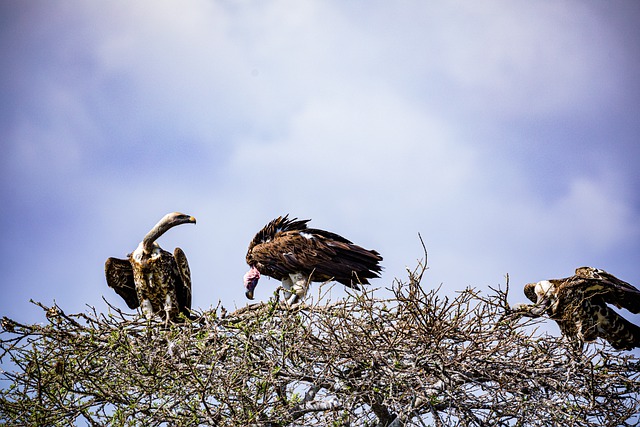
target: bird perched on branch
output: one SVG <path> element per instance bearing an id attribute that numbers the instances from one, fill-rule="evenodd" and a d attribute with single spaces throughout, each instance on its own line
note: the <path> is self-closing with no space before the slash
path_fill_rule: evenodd
<path id="1" fill-rule="evenodd" d="M 127 255 L 128 259 L 108 258 L 105 264 L 105 272 L 107 283 L 119 295 L 124 299 L 129 308 L 133 309 L 141 307 L 143 314 L 150 319 L 156 314 L 164 311 L 165 321 L 176 320 L 180 312 L 188 317 L 191 306 L 191 282 L 190 271 L 186 256 L 180 248 L 175 248 L 173 255 L 162 249 L 155 241 L 171 228 L 181 224 L 197 222 L 194 217 L 177 212 L 166 214 L 147 234 L 133 252 Z"/>
<path id="2" fill-rule="evenodd" d="M 592 341 L 599 337 L 605 339 L 616 349 L 628 350 L 640 346 L 640 328 L 626 320 L 611 308 L 608 304 L 636 313 L 640 313 L 640 291 L 628 283 L 621 280 L 603 270 L 590 267 L 580 267 L 575 270 L 575 275 L 567 278 L 546 280 L 525 285 L 524 294 L 536 304 L 522 306 L 519 310 L 532 317 L 546 315 L 557 322 L 563 334 L 571 340 L 580 343 Z"/>
<path id="3" fill-rule="evenodd" d="M 287 301 L 290 306 L 306 295 L 310 282 L 324 282 L 333 280 L 358 290 L 360 284 L 369 284 L 368 279 L 378 277 L 382 267 L 378 264 L 383 259 L 377 251 L 365 249 L 337 234 L 322 230 L 307 228 L 307 220 L 289 219 L 288 215 L 276 218 L 259 231 L 249 245 L 246 260 L 251 268 L 244 276 L 247 298 L 253 299 L 255 289 L 261 274 L 280 280 L 285 290 L 291 294 Z"/>

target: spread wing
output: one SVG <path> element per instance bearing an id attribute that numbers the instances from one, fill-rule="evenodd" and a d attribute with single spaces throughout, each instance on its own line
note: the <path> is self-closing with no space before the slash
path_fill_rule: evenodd
<path id="1" fill-rule="evenodd" d="M 129 260 L 121 259 L 110 257 L 105 261 L 105 275 L 108 286 L 114 289 L 117 294 L 123 298 L 129 308 L 132 309 L 139 307 L 139 303 L 136 291 L 132 268 Z"/>
<path id="2" fill-rule="evenodd" d="M 625 319 L 608 306 L 604 305 L 603 307 L 598 307 L 597 313 L 591 315 L 597 320 L 597 334 L 607 340 L 615 349 L 630 350 L 640 346 L 640 327 L 632 323 Z"/>
<path id="3" fill-rule="evenodd" d="M 640 290 L 628 283 L 617 278 L 611 274 L 603 270 L 590 267 L 580 267 L 576 269 L 576 276 L 587 281 L 587 292 L 591 295 L 599 295 L 608 303 L 614 305 L 619 308 L 624 308 L 633 313 L 640 313 Z"/>
<path id="4" fill-rule="evenodd" d="M 176 289 L 177 301 L 180 308 L 180 311 L 188 315 L 188 310 L 191 309 L 191 301 L 192 297 L 191 288 L 191 277 L 189 265 L 185 253 L 178 247 L 176 247 L 173 254 L 181 280 L 176 285 Z"/>

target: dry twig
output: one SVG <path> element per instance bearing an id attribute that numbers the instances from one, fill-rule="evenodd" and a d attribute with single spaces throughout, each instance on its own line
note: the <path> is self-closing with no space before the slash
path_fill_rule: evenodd
<path id="1" fill-rule="evenodd" d="M 639 411 L 638 394 L 640 390 L 638 359 L 594 344 L 577 358 L 564 340 L 539 334 L 533 325 L 541 320 L 508 317 L 507 291 L 494 288 L 489 296 L 468 288 L 450 300 L 420 286 L 427 264 L 422 262 L 416 270 L 409 272 L 408 282 L 395 281 L 391 298 L 378 299 L 370 292 L 350 295 L 343 300 L 323 305 L 300 306 L 290 310 L 276 302 L 256 304 L 223 316 L 221 308 L 197 314 L 197 320 L 164 327 L 163 322 L 152 322 L 110 306 L 106 315 L 91 308 L 85 313 L 68 315 L 60 307 L 37 304 L 45 311 L 47 325 L 27 325 L 3 317 L 0 338 L 0 358 L 5 367 L 0 394 L 0 419 L 11 425 L 70 425 L 83 422 L 90 425 L 259 425 L 263 426 L 312 425 L 360 426 L 459 425 L 593 426 L 630 424 Z"/>

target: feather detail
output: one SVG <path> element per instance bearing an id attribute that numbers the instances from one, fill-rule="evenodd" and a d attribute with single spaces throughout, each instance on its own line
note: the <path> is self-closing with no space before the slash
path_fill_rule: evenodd
<path id="1" fill-rule="evenodd" d="M 562 279 L 552 279 L 525 285 L 525 295 L 535 303 L 529 311 L 535 315 L 545 314 L 558 323 L 562 333 L 570 339 L 588 342 L 600 337 L 608 341 L 614 348 L 628 350 L 640 346 L 640 327 L 629 322 L 608 306 L 610 304 L 619 308 L 625 308 L 634 314 L 640 312 L 640 290 L 608 273 L 606 271 L 590 267 L 579 267 L 573 276 Z"/>
<path id="2" fill-rule="evenodd" d="M 260 273 L 282 281 L 290 280 L 290 275 L 303 274 L 309 281 L 320 282 L 333 280 L 358 290 L 360 284 L 368 284 L 370 279 L 379 277 L 382 268 L 379 263 L 383 259 L 377 251 L 365 249 L 337 234 L 323 230 L 307 228 L 308 220 L 289 219 L 287 215 L 276 218 L 259 231 L 250 243 L 247 253 L 246 260 L 249 265 L 256 268 Z"/>
<path id="3" fill-rule="evenodd" d="M 194 217 L 175 212 L 165 216 L 153 227 L 127 259 L 109 258 L 105 264 L 105 274 L 108 285 L 116 291 L 125 301 L 130 309 L 141 307 L 145 316 L 150 317 L 163 312 L 167 320 L 176 320 L 179 314 L 183 313 L 188 316 L 191 305 L 191 276 L 186 256 L 180 248 L 176 248 L 173 254 L 162 249 L 155 241 L 167 231 L 177 225 L 196 222 Z"/>

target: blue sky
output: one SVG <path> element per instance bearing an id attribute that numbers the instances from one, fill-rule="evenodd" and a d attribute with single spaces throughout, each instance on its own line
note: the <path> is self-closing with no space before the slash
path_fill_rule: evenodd
<path id="1" fill-rule="evenodd" d="M 521 289 L 524 283 L 571 275 L 576 267 L 590 264 L 640 286 L 640 173 L 636 164 L 640 156 L 640 2 L 563 1 L 545 2 L 517 1 L 390 2 L 374 1 L 192 1 L 104 2 L 7 0 L 0 3 L 0 129 L 2 189 L 0 313 L 24 321 L 40 321 L 43 315 L 27 301 L 57 302 L 67 312 L 84 311 L 86 303 L 106 311 L 102 296 L 124 309 L 125 305 L 106 285 L 102 268 L 107 257 L 127 255 L 165 212 L 179 211 L 196 216 L 198 223 L 173 229 L 158 241 L 166 250 L 181 245 L 190 259 L 195 307 L 206 309 L 220 301 L 228 308 L 246 305 L 242 282 L 247 244 L 258 229 L 281 213 L 311 219 L 312 226 L 331 230 L 384 255 L 385 274 L 373 284 L 385 288 L 423 256 L 418 232 L 428 247 L 430 268 L 422 285 L 451 294 L 470 285 L 485 290 L 511 277 L 511 303 L 526 301 Z M 278 282 L 264 278 L 255 296 L 266 301 Z"/>

